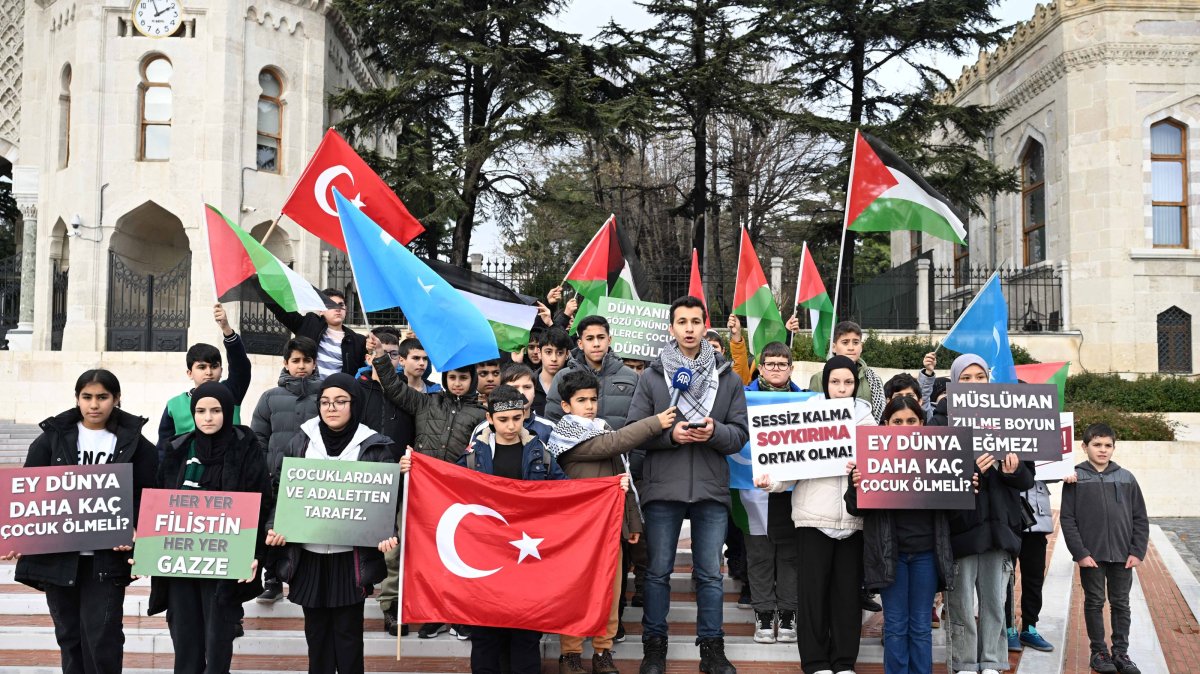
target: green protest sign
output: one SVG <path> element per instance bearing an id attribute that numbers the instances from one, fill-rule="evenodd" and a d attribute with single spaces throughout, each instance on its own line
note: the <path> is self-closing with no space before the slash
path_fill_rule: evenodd
<path id="1" fill-rule="evenodd" d="M 670 338 L 668 330 L 669 324 L 669 305 L 608 297 L 603 297 L 600 301 L 598 313 L 609 322 L 613 353 L 622 358 L 630 358 L 649 361 L 657 357 Z"/>
<path id="2" fill-rule="evenodd" d="M 218 579 L 243 579 L 252 577 L 251 569 L 257 542 L 261 493 L 145 489 L 142 493 L 134 550 L 133 574 L 140 576 L 161 576 Z"/>
<path id="3" fill-rule="evenodd" d="M 304 543 L 374 547 L 381 541 L 394 535 L 400 478 L 399 465 L 390 463 L 339 461 L 324 459 L 284 458 L 273 530 L 291 543 Z"/>

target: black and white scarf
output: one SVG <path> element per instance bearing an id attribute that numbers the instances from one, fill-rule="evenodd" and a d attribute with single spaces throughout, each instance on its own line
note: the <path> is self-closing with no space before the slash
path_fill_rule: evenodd
<path id="1" fill-rule="evenodd" d="M 678 400 L 678 411 L 683 418 L 692 422 L 698 422 L 708 416 L 714 401 L 718 384 L 715 372 L 715 351 L 707 340 L 700 340 L 700 349 L 695 359 L 691 359 L 682 354 L 676 340 L 670 340 L 661 352 L 660 357 L 669 391 L 677 371 L 682 367 L 691 370 L 692 376 L 687 389 L 680 392 Z"/>
<path id="2" fill-rule="evenodd" d="M 864 363 L 860 362 L 860 366 L 864 369 L 869 389 L 870 398 L 869 402 L 871 407 L 872 416 L 877 420 L 881 419 L 886 402 L 883 391 L 883 383 L 878 374 Z"/>
<path id="3" fill-rule="evenodd" d="M 582 443 L 612 430 L 603 419 L 588 419 L 577 415 L 567 414 L 557 422 L 551 433 L 547 448 L 556 459 L 562 454 Z"/>

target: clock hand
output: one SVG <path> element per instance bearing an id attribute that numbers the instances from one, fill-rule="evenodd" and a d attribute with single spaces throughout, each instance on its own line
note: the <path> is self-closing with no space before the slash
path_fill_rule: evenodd
<path id="1" fill-rule="evenodd" d="M 157 11 L 157 5 L 155 1 L 156 0 L 150 0 L 153 9 Z M 155 16 L 159 15 L 156 12 Z"/>
<path id="2" fill-rule="evenodd" d="M 168 5 L 167 7 L 162 10 L 155 13 L 154 16 L 157 17 L 162 14 L 172 9 L 172 7 Z"/>

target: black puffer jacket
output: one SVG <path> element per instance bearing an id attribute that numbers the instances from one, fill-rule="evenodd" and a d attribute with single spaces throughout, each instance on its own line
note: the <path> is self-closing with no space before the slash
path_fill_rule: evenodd
<path id="1" fill-rule="evenodd" d="M 266 457 L 255 434 L 247 426 L 234 426 L 234 445 L 226 451 L 222 466 L 220 485 L 212 491 L 253 492 L 261 495 L 255 558 L 263 565 L 267 551 L 265 544 L 267 518 L 273 509 L 274 491 L 268 474 Z M 184 469 L 195 432 L 175 437 L 170 443 L 163 461 L 159 468 L 157 483 L 160 489 L 182 489 Z M 217 600 L 228 607 L 256 598 L 262 591 L 261 574 L 257 574 L 251 583 L 239 583 L 233 580 L 218 580 Z M 154 615 L 167 609 L 171 578 L 152 577 L 147 615 Z"/>
<path id="2" fill-rule="evenodd" d="M 899 552 L 899 545 L 896 540 L 894 520 L 892 510 L 859 509 L 857 503 L 857 491 L 851 483 L 847 489 L 844 498 L 849 514 L 863 518 L 864 528 L 864 588 L 879 589 L 892 585 L 895 581 L 896 564 Z M 934 522 L 934 552 L 938 578 L 938 591 L 949 591 L 954 589 L 954 564 L 955 556 L 952 548 L 949 516 L 957 511 L 932 510 Z"/>
<path id="3" fill-rule="evenodd" d="M 443 373 L 443 390 L 432 394 L 417 392 L 398 376 L 388 356 L 384 355 L 374 360 L 373 365 L 379 377 L 384 393 L 398 409 L 413 416 L 415 428 L 413 448 L 417 451 L 429 456 L 453 463 L 464 454 L 472 440 L 472 431 L 485 420 L 485 413 L 475 392 L 475 374 L 471 368 L 472 390 L 463 396 L 455 396 L 448 391 L 446 373 Z"/>
<path id="4" fill-rule="evenodd" d="M 285 368 L 280 374 L 277 387 L 264 392 L 256 405 L 250 425 L 267 456 L 281 454 L 298 432 L 302 423 L 317 416 L 321 381 L 319 374 L 315 369 L 307 378 L 302 379 L 291 376 Z"/>
<path id="5" fill-rule="evenodd" d="M 595 373 L 600 381 L 597 416 L 607 422 L 614 429 L 624 428 L 629 418 L 629 411 L 639 379 L 637 374 L 610 350 L 605 355 L 599 372 L 592 370 L 580 349 L 574 349 L 568 363 L 555 375 L 550 388 L 546 393 L 545 408 L 545 416 L 551 423 L 555 423 L 564 416 L 558 391 L 558 384 L 568 372 L 578 369 Z"/>
<path id="6" fill-rule="evenodd" d="M 385 395 L 381 384 L 370 377 L 369 373 L 364 376 L 360 376 L 356 379 L 362 390 L 362 412 L 360 423 L 379 432 L 391 440 L 396 454 L 393 460 L 398 461 L 407 446 L 412 445 L 415 437 L 415 423 L 412 415 L 400 409 Z"/>
<path id="7" fill-rule="evenodd" d="M 157 451 L 154 445 L 142 436 L 141 430 L 148 420 L 116 408 L 109 417 L 107 428 L 117 439 L 112 463 L 130 463 L 133 467 L 133 506 L 132 517 L 136 526 L 142 488 L 154 487 L 158 462 Z M 40 423 L 43 432 L 29 447 L 25 467 L 42 467 L 79 465 L 77 424 L 83 419 L 77 407 L 56 415 Z M 79 552 L 23 555 L 18 561 L 15 571 L 15 580 L 40 590 L 47 585 L 70 587 L 75 585 L 78 568 Z M 131 580 L 129 560 L 132 553 L 98 549 L 94 554 L 93 569 L 99 579 L 127 586 Z"/>
<path id="8" fill-rule="evenodd" d="M 319 345 L 328 325 L 324 317 L 312 312 L 304 314 L 289 311 L 267 298 L 264 303 L 280 322 L 297 336 L 308 337 Z M 366 337 L 343 325 L 344 336 L 341 344 L 342 372 L 354 376 L 366 357 Z"/>

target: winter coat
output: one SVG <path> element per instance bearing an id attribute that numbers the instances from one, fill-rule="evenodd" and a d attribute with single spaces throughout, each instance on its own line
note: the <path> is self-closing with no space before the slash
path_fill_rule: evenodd
<path id="1" fill-rule="evenodd" d="M 858 509 L 857 490 L 849 484 L 843 498 L 850 515 L 861 517 L 863 521 L 864 545 L 863 567 L 864 571 L 864 587 L 868 589 L 882 589 L 895 583 L 895 573 L 899 550 L 892 510 Z M 936 510 L 932 512 L 934 523 L 934 553 L 938 579 L 938 591 L 950 591 L 954 589 L 954 557 L 949 524 L 950 511 Z"/>
<path id="2" fill-rule="evenodd" d="M 265 299 L 264 304 L 276 317 L 281 323 L 297 336 L 307 337 L 319 345 L 328 326 L 325 318 L 315 313 L 310 312 L 302 315 L 297 312 L 289 312 L 269 299 Z M 342 372 L 353 376 L 366 358 L 366 337 L 343 325 L 344 336 L 341 344 Z"/>
<path id="3" fill-rule="evenodd" d="M 1139 484 L 1131 472 L 1112 461 L 1103 473 L 1099 472 L 1087 460 L 1075 466 L 1076 484 L 1064 484 L 1060 516 L 1061 531 L 1073 559 L 1077 562 L 1090 555 L 1097 563 L 1109 562 L 1124 563 L 1130 555 L 1144 561 L 1147 552 L 1149 525 L 1145 503 Z"/>
<path id="4" fill-rule="evenodd" d="M 1036 480 L 1033 488 L 1022 492 L 1022 496 L 1030 506 L 1037 523 L 1025 531 L 1028 533 L 1050 534 L 1053 530 L 1053 521 L 1049 490 L 1045 481 Z"/>
<path id="5" fill-rule="evenodd" d="M 154 486 L 158 463 L 156 446 L 142 436 L 142 427 L 147 423 L 146 419 L 115 408 L 109 418 L 106 429 L 116 436 L 116 445 L 110 463 L 130 463 L 133 470 L 133 503 L 130 513 L 136 527 L 142 489 Z M 41 421 L 42 434 L 30 444 L 24 467 L 53 467 L 79 465 L 78 438 L 78 424 L 83 418 L 77 407 Z M 46 586 L 72 587 L 76 584 L 79 556 L 78 552 L 23 555 L 17 562 L 14 580 L 44 592 Z M 93 559 L 93 571 L 98 579 L 124 586 L 131 582 L 129 560 L 132 553 L 110 550 L 96 550 Z"/>
<path id="6" fill-rule="evenodd" d="M 220 383 L 227 387 L 232 394 L 235 405 L 235 416 L 239 413 L 242 404 L 251 382 L 251 364 L 244 343 L 239 334 L 235 333 L 229 337 L 224 338 L 223 343 L 225 347 L 228 372 L 228 377 Z M 189 416 L 181 420 L 183 429 L 172 416 L 170 402 L 163 411 L 158 430 L 158 440 L 156 444 L 160 462 L 161 462 L 171 440 L 182 432 L 194 430 L 194 423 Z M 189 391 L 180 396 L 191 396 Z"/>
<path id="7" fill-rule="evenodd" d="M 304 422 L 316 417 L 319 412 L 318 405 L 321 377 L 315 369 L 309 377 L 302 379 L 291 376 L 285 369 L 280 374 L 277 387 L 263 393 L 254 410 L 250 425 L 267 457 L 274 457 L 283 453 Z"/>
<path id="8" fill-rule="evenodd" d="M 643 505 L 657 500 L 687 502 L 716 501 L 731 507 L 728 461 L 725 457 L 739 452 L 749 438 L 745 392 L 740 377 L 724 366 L 724 357 L 715 355 L 714 368 L 722 370 L 717 379 L 718 390 L 709 415 L 714 421 L 714 432 L 707 442 L 677 445 L 671 436 L 673 428 L 661 431 L 652 439 L 641 446 L 645 456 L 641 469 L 641 477 L 637 485 Z M 648 365 L 638 382 L 629 411 L 629 419 L 641 419 L 658 414 L 671 405 L 671 394 L 661 360 L 657 358 Z"/>
<path id="9" fill-rule="evenodd" d="M 955 511 L 950 520 L 953 546 L 956 559 L 993 550 L 1003 550 L 1014 556 L 1019 555 L 1022 545 L 1023 509 L 1021 492 L 1034 486 L 1034 466 L 1032 462 L 1021 462 L 1013 474 L 1004 474 L 999 463 L 980 476 L 975 510 Z"/>
<path id="10" fill-rule="evenodd" d="M 358 567 L 356 575 L 359 587 L 369 594 L 372 586 L 384 580 L 388 574 L 383 554 L 376 547 L 354 547 L 355 557 Z M 313 435 L 319 436 L 319 419 L 314 418 L 302 425 L 301 432 L 295 436 L 285 451 L 271 464 L 272 493 L 278 494 L 283 458 L 304 458 L 307 454 Z M 359 442 L 360 453 L 357 461 L 370 462 L 396 463 L 397 459 L 390 439 L 377 433 L 372 433 Z M 278 578 L 283 582 L 290 582 L 299 562 L 302 545 L 289 543 L 279 548 L 274 548 L 268 556 Z M 274 529 L 275 508 L 273 502 L 266 529 Z"/>
<path id="11" fill-rule="evenodd" d="M 472 390 L 463 396 L 453 395 L 446 384 L 446 373 L 443 373 L 443 391 L 431 394 L 420 393 L 411 388 L 395 371 L 388 356 L 383 355 L 373 361 L 385 396 L 401 411 L 413 417 L 415 426 L 413 447 L 417 452 L 449 462 L 455 462 L 462 456 L 470 445 L 472 433 L 485 418 L 484 410 L 479 404 L 474 388 L 475 377 L 472 369 Z"/>
<path id="12" fill-rule="evenodd" d="M 564 416 L 558 387 L 566 373 L 576 369 L 583 369 L 597 375 L 600 382 L 597 416 L 607 422 L 612 428 L 617 429 L 624 427 L 629 419 L 641 418 L 630 415 L 630 407 L 634 393 L 639 381 L 638 375 L 610 350 L 605 354 L 599 372 L 592 370 L 581 350 L 575 348 L 567 364 L 555 375 L 550 388 L 546 393 L 545 416 L 551 423 L 555 423 Z"/>
<path id="13" fill-rule="evenodd" d="M 620 456 L 649 441 L 660 433 L 662 429 L 657 416 L 652 416 L 628 424 L 622 429 L 597 436 L 580 443 L 556 458 L 567 475 L 573 479 L 608 477 L 625 474 L 625 468 Z M 626 493 L 625 514 L 622 534 L 625 539 L 631 534 L 643 532 L 641 519 L 633 489 Z"/>
<path id="14" fill-rule="evenodd" d="M 398 461 L 405 448 L 412 445 L 415 437 L 415 425 L 413 416 L 400 409 L 385 395 L 381 384 L 368 375 L 357 379 L 362 391 L 362 412 L 360 423 L 378 431 L 392 441 L 394 450 L 397 454 L 394 460 Z"/>
<path id="15" fill-rule="evenodd" d="M 267 459 L 256 435 L 249 427 L 234 426 L 234 445 L 226 450 L 222 467 L 220 484 L 211 489 L 215 491 L 260 493 L 261 497 L 254 558 L 263 564 L 268 550 L 265 544 L 268 517 L 273 508 L 275 494 L 267 468 Z M 175 490 L 182 489 L 184 469 L 195 435 L 195 431 L 174 438 L 171 442 L 163 462 L 159 467 L 157 482 L 158 488 Z M 227 606 L 234 606 L 256 598 L 262 591 L 261 574 L 257 574 L 251 583 L 239 583 L 234 580 L 217 580 L 217 601 Z M 147 614 L 154 615 L 167 609 L 172 578 L 154 576 L 151 580 L 151 592 L 148 603 Z"/>
<path id="16" fill-rule="evenodd" d="M 522 480 L 567 480 L 567 474 L 546 448 L 545 444 L 538 438 L 522 428 L 519 438 L 523 446 L 522 459 Z M 492 444 L 493 434 L 491 428 L 485 428 L 474 438 L 471 448 L 457 459 L 457 464 L 489 475 L 494 475 Z"/>

